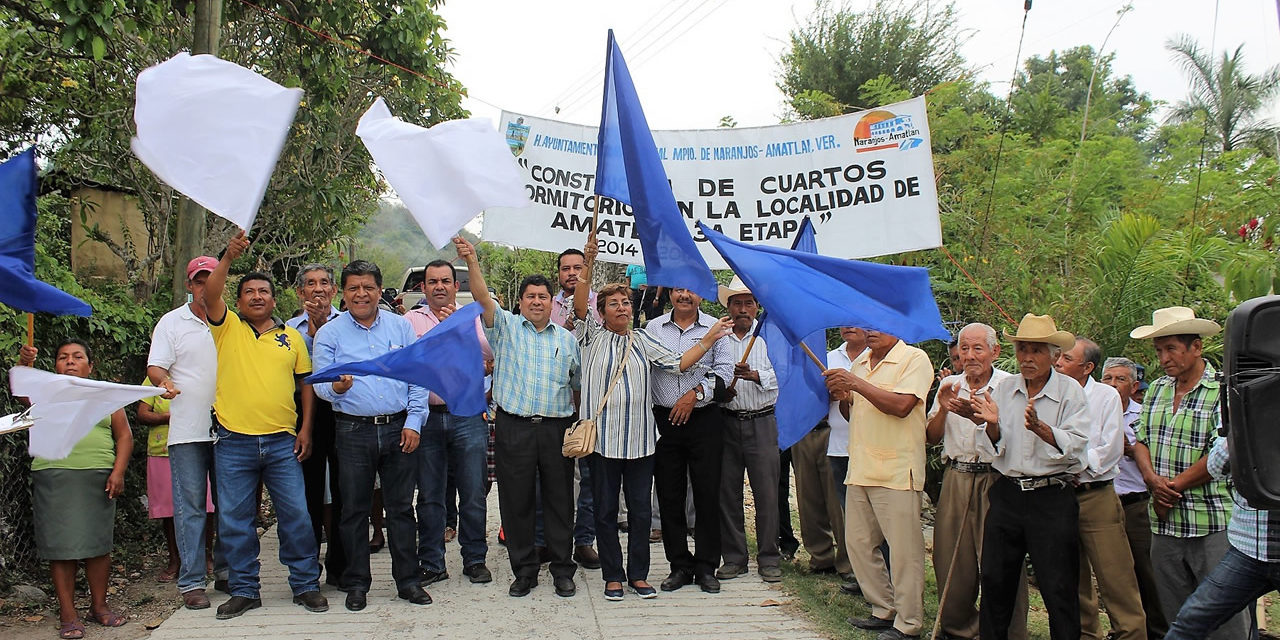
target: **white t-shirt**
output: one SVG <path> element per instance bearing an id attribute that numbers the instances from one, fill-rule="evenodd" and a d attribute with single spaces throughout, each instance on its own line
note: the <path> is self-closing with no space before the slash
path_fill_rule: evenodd
<path id="1" fill-rule="evenodd" d="M 207 325 L 192 312 L 188 303 L 163 315 L 153 331 L 147 365 L 168 369 L 175 388 L 182 392 L 171 400 L 168 445 L 211 441 L 211 409 L 216 391 L 217 353 L 214 341 Z"/>
<path id="2" fill-rule="evenodd" d="M 830 427 L 827 456 L 848 457 L 849 439 L 849 422 L 844 418 L 839 409 L 839 401 L 831 401 L 830 406 L 828 420 Z M 828 352 L 827 357 L 828 368 L 842 368 L 847 370 L 851 369 L 852 361 L 848 356 L 845 346 L 842 344 L 835 349 Z"/>

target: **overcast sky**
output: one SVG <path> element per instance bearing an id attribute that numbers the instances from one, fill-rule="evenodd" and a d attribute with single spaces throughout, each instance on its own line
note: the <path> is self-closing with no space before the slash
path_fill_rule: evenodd
<path id="1" fill-rule="evenodd" d="M 711 128 L 729 114 L 743 127 L 776 124 L 783 112 L 783 96 L 777 88 L 778 60 L 791 30 L 803 23 L 814 7 L 814 0 L 544 0 L 448 0 L 441 10 L 456 57 L 452 72 L 471 93 L 463 103 L 475 115 L 497 120 L 501 109 L 584 124 L 598 124 L 607 28 L 614 28 L 652 129 Z M 1213 39 L 1219 52 L 1245 44 L 1246 68 L 1254 74 L 1280 62 L 1280 37 L 1274 0 L 1132 0 L 1133 9 L 1124 16 L 1105 49 L 1116 54 L 1115 71 L 1133 76 L 1137 88 L 1158 100 L 1173 102 L 1185 95 L 1186 81 L 1163 46 L 1169 38 L 1186 32 L 1207 47 Z M 958 0 L 961 26 L 972 33 L 961 52 L 997 95 L 1004 96 L 1013 70 L 1023 9 L 1022 0 Z M 1028 18 L 1022 59 L 1083 44 L 1100 47 L 1126 0 L 1036 0 Z M 869 6 L 869 0 L 848 0 L 854 9 Z M 1219 5 L 1215 37 L 1215 3 Z"/>

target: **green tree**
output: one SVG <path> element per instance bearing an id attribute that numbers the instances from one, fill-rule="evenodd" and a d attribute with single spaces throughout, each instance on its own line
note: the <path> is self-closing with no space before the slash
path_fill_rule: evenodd
<path id="1" fill-rule="evenodd" d="M 1276 144 L 1277 126 L 1262 116 L 1263 111 L 1280 90 L 1280 66 L 1273 66 L 1257 76 L 1246 73 L 1242 44 L 1230 53 L 1224 51 L 1217 61 L 1212 58 L 1214 52 L 1204 51 L 1191 36 L 1183 35 L 1169 41 L 1166 46 L 1174 55 L 1175 61 L 1187 77 L 1190 87 L 1189 96 L 1174 105 L 1169 117 L 1171 122 L 1204 121 L 1223 153 L 1245 145 L 1269 150 Z"/>
<path id="2" fill-rule="evenodd" d="M 805 119 L 830 115 L 832 103 L 839 106 L 837 113 L 846 113 L 878 105 L 863 103 L 863 85 L 884 76 L 910 95 L 919 95 L 944 82 L 958 78 L 966 68 L 958 50 L 967 35 L 959 28 L 954 7 L 950 1 L 937 7 L 921 2 L 879 1 L 862 13 L 846 5 L 822 0 L 803 26 L 791 32 L 789 46 L 780 59 L 779 87 L 788 98 L 788 106 L 794 117 Z"/>

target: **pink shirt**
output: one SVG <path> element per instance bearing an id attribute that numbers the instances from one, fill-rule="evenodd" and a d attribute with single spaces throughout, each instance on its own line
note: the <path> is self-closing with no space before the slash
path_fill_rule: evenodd
<path id="1" fill-rule="evenodd" d="M 442 321 L 430 310 L 429 306 L 424 306 L 407 312 L 404 316 L 410 323 L 416 336 L 420 338 L 436 326 Z M 476 318 L 476 328 L 482 351 L 484 362 L 492 361 L 494 356 L 483 330 L 483 322 L 481 318 Z M 446 403 L 442 398 L 433 392 L 429 395 L 429 405 L 442 405 Z"/>
<path id="2" fill-rule="evenodd" d="M 573 314 L 572 297 L 566 297 L 563 291 L 552 298 L 552 307 L 550 321 L 564 327 Z M 590 291 L 588 302 L 588 313 L 598 324 L 602 324 L 602 320 L 596 305 L 598 294 L 594 291 Z M 566 327 L 572 330 L 573 325 L 570 321 Z"/>

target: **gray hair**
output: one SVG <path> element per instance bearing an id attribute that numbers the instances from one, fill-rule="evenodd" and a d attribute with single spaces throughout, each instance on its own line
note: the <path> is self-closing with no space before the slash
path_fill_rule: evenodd
<path id="1" fill-rule="evenodd" d="M 295 279 L 295 288 L 301 289 L 304 285 L 306 275 L 311 272 L 321 270 L 326 272 L 332 284 L 334 281 L 334 271 L 332 267 L 328 265 L 319 263 L 310 263 L 305 265 L 299 270 Z"/>
<path id="2" fill-rule="evenodd" d="M 1102 363 L 1102 354 L 1100 346 L 1094 341 L 1082 335 L 1076 335 L 1076 341 L 1084 346 L 1082 352 L 1084 361 L 1094 364 L 1094 370 L 1100 373 L 1099 368 Z"/>
<path id="3" fill-rule="evenodd" d="M 1102 368 L 1104 372 L 1108 369 L 1116 367 L 1123 367 L 1128 369 L 1132 380 L 1137 381 L 1138 377 L 1137 364 L 1133 361 L 1124 357 L 1108 357 Z"/>
<path id="4" fill-rule="evenodd" d="M 957 335 L 957 339 L 966 332 L 972 330 L 977 331 L 982 330 L 989 347 L 993 350 L 998 346 L 998 336 L 996 330 L 992 327 L 986 324 L 976 322 L 965 325 Z"/>

